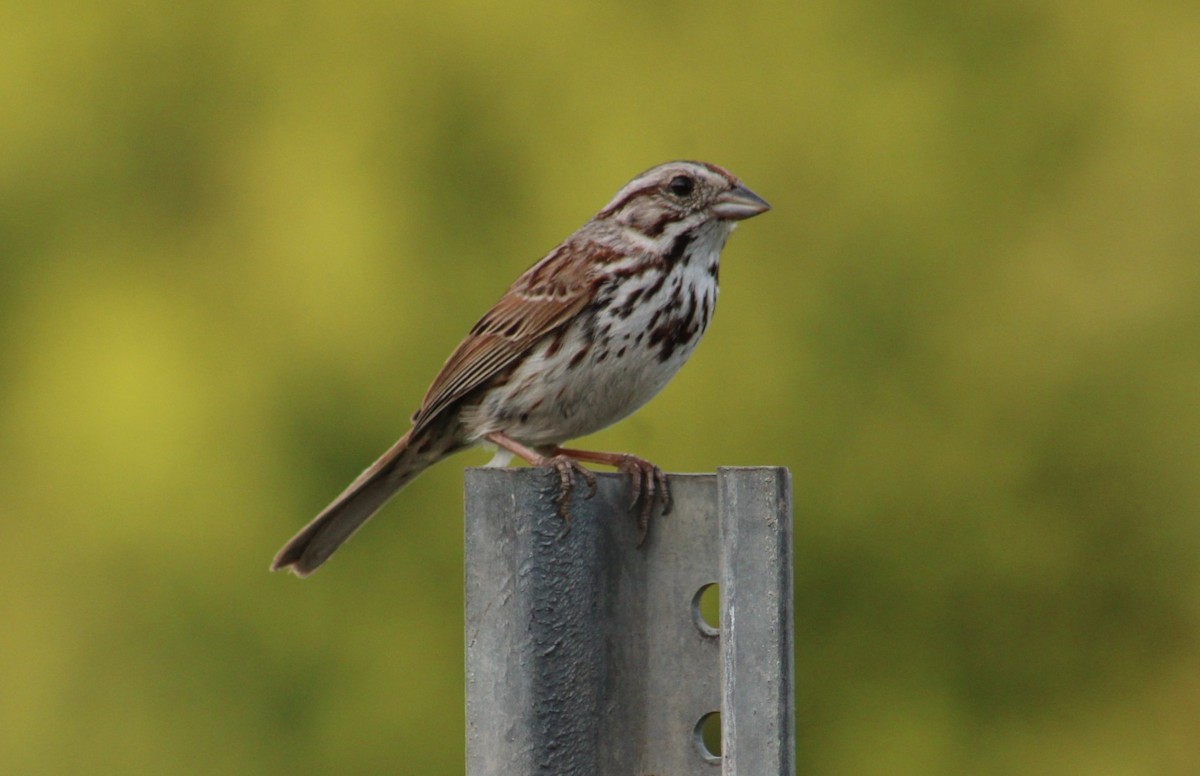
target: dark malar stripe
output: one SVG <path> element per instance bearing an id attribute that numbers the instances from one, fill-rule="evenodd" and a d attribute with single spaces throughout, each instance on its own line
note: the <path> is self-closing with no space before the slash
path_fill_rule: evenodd
<path id="1" fill-rule="evenodd" d="M 667 265 L 668 269 L 673 268 L 684 256 L 693 238 L 691 232 L 686 232 L 676 237 L 670 249 L 664 258 Z"/>
<path id="2" fill-rule="evenodd" d="M 669 226 L 683 220 L 682 214 L 668 213 L 664 213 L 660 219 L 642 231 L 644 235 L 652 238 L 660 236 L 666 229 Z"/>

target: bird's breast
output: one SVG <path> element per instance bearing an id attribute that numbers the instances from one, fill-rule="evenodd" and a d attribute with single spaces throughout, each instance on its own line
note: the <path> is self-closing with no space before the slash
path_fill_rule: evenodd
<path id="1" fill-rule="evenodd" d="M 476 408 L 464 414 L 463 420 L 473 437 L 499 430 L 529 445 L 559 444 L 607 427 L 634 412 L 660 391 L 688 359 L 711 320 L 717 297 L 717 255 L 693 256 L 666 268 L 618 277 L 600 288 L 594 301 L 560 329 L 545 336 L 502 384 L 487 390 Z"/>

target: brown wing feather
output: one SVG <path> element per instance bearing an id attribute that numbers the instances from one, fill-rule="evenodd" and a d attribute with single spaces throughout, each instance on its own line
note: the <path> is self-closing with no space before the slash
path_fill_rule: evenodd
<path id="1" fill-rule="evenodd" d="M 426 393 L 421 407 L 413 418 L 414 433 L 453 403 L 486 383 L 546 336 L 567 322 L 591 301 L 590 262 L 583 261 L 579 248 L 566 243 L 537 263 L 517 279 L 502 298 L 480 319 L 447 360 Z"/>

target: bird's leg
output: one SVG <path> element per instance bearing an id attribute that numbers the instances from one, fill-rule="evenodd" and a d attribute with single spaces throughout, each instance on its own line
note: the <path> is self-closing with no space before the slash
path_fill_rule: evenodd
<path id="1" fill-rule="evenodd" d="M 558 512 L 564 521 L 570 522 L 569 500 L 574 488 L 572 472 L 578 472 L 589 486 L 589 499 L 595 495 L 597 486 L 595 474 L 580 464 L 576 457 L 572 457 L 555 450 L 555 454 L 551 456 L 543 455 L 535 450 L 524 445 L 499 432 L 492 432 L 483 437 L 488 441 L 516 455 L 535 467 L 552 467 L 558 472 L 560 479 L 560 489 L 557 501 Z"/>
<path id="2" fill-rule="evenodd" d="M 647 534 L 651 511 L 656 496 L 662 501 L 662 514 L 668 514 L 672 506 L 668 481 L 666 476 L 661 469 L 649 461 L 629 454 L 589 451 L 554 447 L 555 456 L 604 464 L 615 467 L 619 471 L 629 473 L 631 477 L 631 508 L 642 502 L 638 523 L 639 533 L 639 546 L 644 542 Z"/>

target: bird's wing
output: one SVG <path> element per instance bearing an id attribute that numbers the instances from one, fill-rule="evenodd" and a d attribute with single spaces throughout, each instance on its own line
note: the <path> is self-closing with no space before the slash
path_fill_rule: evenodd
<path id="1" fill-rule="evenodd" d="M 476 324 L 447 360 L 426 393 L 421 407 L 413 417 L 414 434 L 452 404 L 499 374 L 544 337 L 562 326 L 590 302 L 595 290 L 589 271 L 590 262 L 583 260 L 577 246 L 564 244 L 526 271 Z"/>

